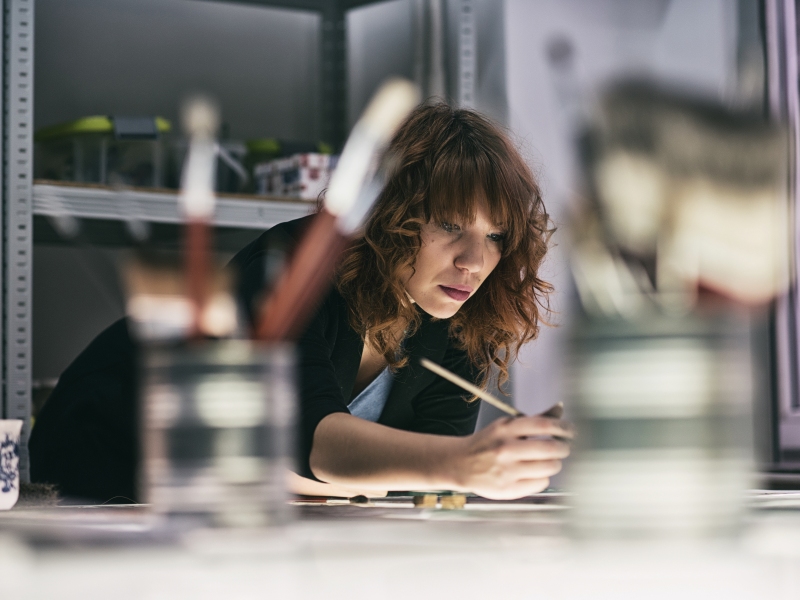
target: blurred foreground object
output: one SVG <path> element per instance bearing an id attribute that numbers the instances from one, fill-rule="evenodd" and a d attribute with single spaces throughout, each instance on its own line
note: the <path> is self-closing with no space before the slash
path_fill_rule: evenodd
<path id="1" fill-rule="evenodd" d="M 204 98 L 196 98 L 187 102 L 183 109 L 184 128 L 189 139 L 189 149 L 185 162 L 179 199 L 186 222 L 184 244 L 187 295 L 192 305 L 192 336 L 203 335 L 203 316 L 210 292 L 209 285 L 211 261 L 211 226 L 216 200 L 214 192 L 215 187 L 216 135 L 219 124 L 219 112 L 214 103 Z"/>
<path id="2" fill-rule="evenodd" d="M 576 492 L 574 530 L 582 537 L 698 537 L 733 534 L 740 523 L 752 464 L 750 413 L 751 391 L 751 370 L 747 324 L 732 316 L 706 317 L 653 315 L 649 320 L 584 320 L 574 338 L 571 384 L 578 431 L 574 460 L 570 469 L 571 490 Z"/>
<path id="3" fill-rule="evenodd" d="M 295 393 L 294 354 L 290 346 L 255 347 L 249 340 L 220 340 L 177 347 L 153 347 L 147 354 L 144 367 L 143 404 L 143 439 L 144 469 L 142 481 L 145 502 L 151 503 L 156 512 L 169 515 L 190 525 L 259 526 L 281 524 L 289 517 L 283 474 L 293 466 L 291 455 Z"/>
<path id="4" fill-rule="evenodd" d="M 788 179 L 788 138 L 784 130 L 756 115 L 731 113 L 722 107 L 661 91 L 643 84 L 624 84 L 611 90 L 597 109 L 586 140 L 585 156 L 592 207 L 578 223 L 573 261 L 576 282 L 585 309 L 592 314 L 629 315 L 642 307 L 645 296 L 668 308 L 689 308 L 695 304 L 698 288 L 707 288 L 740 304 L 765 304 L 787 287 L 788 241 L 787 183 Z"/>
<path id="5" fill-rule="evenodd" d="M 251 527 L 281 524 L 288 518 L 284 479 L 285 470 L 292 467 L 292 437 L 295 402 L 294 349 L 287 345 L 264 346 L 248 340 L 229 339 L 239 332 L 231 273 L 216 267 L 212 258 L 211 223 L 215 205 L 214 180 L 216 171 L 218 111 L 212 102 L 196 98 L 184 107 L 184 125 L 190 142 L 183 175 L 180 199 L 186 223 L 182 264 L 175 254 L 141 251 L 127 268 L 128 313 L 134 333 L 144 345 L 140 407 L 143 458 L 139 478 L 140 495 L 159 514 L 169 516 L 169 524 L 179 528 L 217 526 Z"/>
<path id="6" fill-rule="evenodd" d="M 752 428 L 750 415 L 755 378 L 750 308 L 765 306 L 788 285 L 788 221 L 787 214 L 788 140 L 784 130 L 754 115 L 733 113 L 722 107 L 643 84 L 626 83 L 612 88 L 597 108 L 584 139 L 588 203 L 576 222 L 572 267 L 583 310 L 573 333 L 571 392 L 576 407 L 579 437 L 571 472 L 572 489 L 576 492 L 575 531 L 581 537 L 646 537 L 695 538 L 736 533 L 752 469 Z"/>
<path id="7" fill-rule="evenodd" d="M 138 252 L 125 266 L 124 273 L 127 295 L 127 313 L 134 335 L 142 341 L 149 343 L 177 342 L 189 338 L 194 330 L 195 307 L 189 297 L 183 265 L 173 253 L 149 250 Z M 207 284 L 207 298 L 199 315 L 198 328 L 207 335 L 217 338 L 229 337 L 238 330 L 237 309 L 233 293 L 232 272 L 211 263 Z"/>
<path id="8" fill-rule="evenodd" d="M 276 284 L 274 289 L 265 299 L 259 312 L 256 335 L 260 340 L 281 341 L 297 335 L 329 283 L 336 263 L 349 238 L 359 227 L 371 209 L 383 186 L 384 171 L 391 157 L 382 157 L 392 136 L 419 101 L 419 92 L 413 84 L 401 79 L 391 79 L 379 89 L 354 127 L 346 143 L 326 195 L 323 208 L 315 217 Z"/>

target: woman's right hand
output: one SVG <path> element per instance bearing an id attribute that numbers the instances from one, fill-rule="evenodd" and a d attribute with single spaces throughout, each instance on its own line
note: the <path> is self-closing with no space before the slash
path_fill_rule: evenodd
<path id="1" fill-rule="evenodd" d="M 543 415 L 535 416 L 499 419 L 477 433 L 461 439 L 462 444 L 453 456 L 452 475 L 458 488 L 490 499 L 513 499 L 540 492 L 548 486 L 550 478 L 561 470 L 561 460 L 569 455 L 570 445 L 565 441 L 573 438 L 573 427 L 565 421 Z"/>

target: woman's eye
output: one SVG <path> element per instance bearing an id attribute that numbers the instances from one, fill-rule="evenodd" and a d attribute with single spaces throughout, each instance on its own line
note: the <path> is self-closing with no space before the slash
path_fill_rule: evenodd
<path id="1" fill-rule="evenodd" d="M 489 239 L 494 242 L 498 243 L 502 243 L 505 239 L 505 234 L 498 233 L 488 234 Z"/>

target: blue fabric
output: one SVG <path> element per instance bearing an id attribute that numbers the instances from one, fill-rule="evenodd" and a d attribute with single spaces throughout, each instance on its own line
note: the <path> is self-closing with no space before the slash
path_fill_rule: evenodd
<path id="1" fill-rule="evenodd" d="M 365 388 L 348 405 L 348 409 L 352 415 L 373 422 L 377 422 L 382 412 L 390 393 L 393 380 L 392 374 L 387 367 Z"/>

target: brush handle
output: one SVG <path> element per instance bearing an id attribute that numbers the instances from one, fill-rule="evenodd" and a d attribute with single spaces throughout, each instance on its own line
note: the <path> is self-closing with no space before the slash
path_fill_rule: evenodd
<path id="1" fill-rule="evenodd" d="M 185 246 L 185 260 L 187 295 L 192 305 L 193 317 L 191 337 L 199 337 L 203 335 L 202 316 L 208 299 L 210 274 L 210 245 L 211 231 L 207 222 L 197 219 L 191 219 L 186 223 L 184 236 Z"/>
<path id="2" fill-rule="evenodd" d="M 215 199 L 214 187 L 216 156 L 214 137 L 219 123 L 219 113 L 216 105 L 207 99 L 195 98 L 184 106 L 182 112 L 184 127 L 189 138 L 189 146 L 183 169 L 179 199 L 186 222 L 184 242 L 187 295 L 192 305 L 193 317 L 191 336 L 196 338 L 204 335 L 202 319 L 210 291 L 211 253 L 211 221 L 214 213 Z"/>
<path id="3" fill-rule="evenodd" d="M 423 357 L 420 361 L 422 366 L 485 401 L 496 408 L 514 417 L 524 416 L 524 413 L 509 405 L 441 366 Z"/>
<path id="4" fill-rule="evenodd" d="M 274 291 L 261 306 L 256 337 L 261 340 L 273 342 L 296 337 L 305 325 L 330 282 L 337 261 L 348 240 L 337 228 L 335 217 L 325 210 L 321 210 L 314 218 L 287 266 L 274 286 Z"/>

